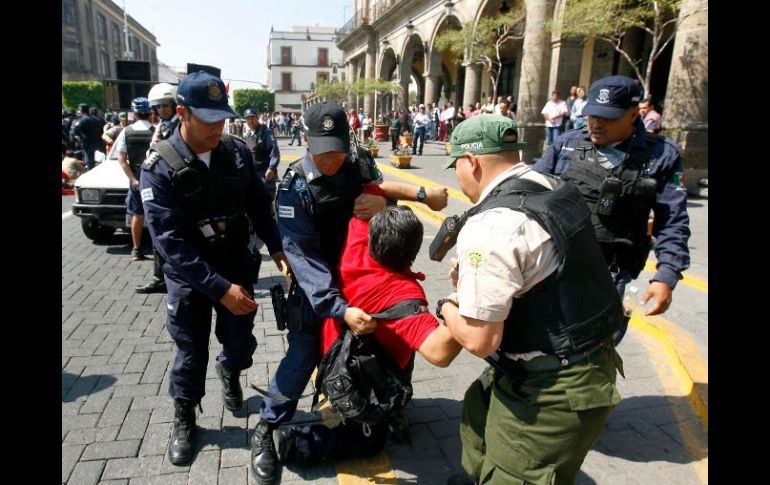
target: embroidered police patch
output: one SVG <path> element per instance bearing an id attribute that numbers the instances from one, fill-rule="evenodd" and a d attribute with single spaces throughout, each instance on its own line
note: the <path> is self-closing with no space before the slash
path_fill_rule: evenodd
<path id="1" fill-rule="evenodd" d="M 484 264 L 486 260 L 485 251 L 480 248 L 473 248 L 467 252 L 466 257 L 469 263 L 473 268 L 477 269 Z"/>
<path id="2" fill-rule="evenodd" d="M 328 115 L 327 115 L 323 117 L 322 124 L 324 130 L 328 131 L 334 128 L 334 121 L 332 117 Z"/>
<path id="3" fill-rule="evenodd" d="M 596 98 L 596 102 L 603 104 L 605 104 L 609 102 L 610 101 L 609 96 L 609 89 L 605 88 L 601 88 L 599 94 L 600 95 Z"/>
<path id="4" fill-rule="evenodd" d="M 155 151 L 151 151 L 149 157 L 147 157 L 143 163 L 148 166 L 148 167 L 153 165 L 159 158 L 160 160 L 160 155 L 159 153 Z"/>
<path id="5" fill-rule="evenodd" d="M 278 208 L 278 217 L 281 218 L 294 218 L 294 207 L 292 206 L 285 206 L 279 205 Z"/>
<path id="6" fill-rule="evenodd" d="M 141 198 L 142 202 L 145 202 L 154 200 L 154 195 L 152 190 L 153 189 L 149 187 L 141 190 Z"/>
<path id="7" fill-rule="evenodd" d="M 215 81 L 211 81 L 208 83 L 209 99 L 213 101 L 218 101 L 222 99 L 222 95 L 221 91 L 218 85 Z"/>

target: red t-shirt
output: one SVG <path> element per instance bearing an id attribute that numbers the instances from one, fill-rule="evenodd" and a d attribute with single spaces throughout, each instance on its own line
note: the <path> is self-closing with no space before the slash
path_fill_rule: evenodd
<path id="1" fill-rule="evenodd" d="M 350 115 L 349 114 L 348 119 L 351 129 L 356 130 L 360 128 L 361 124 L 357 114 L 353 114 L 355 115 Z"/>
<path id="2" fill-rule="evenodd" d="M 358 307 L 370 314 L 382 311 L 401 301 L 408 299 L 426 299 L 424 291 L 417 280 L 425 280 L 425 275 L 408 270 L 398 272 L 385 268 L 373 259 L 368 248 L 368 222 L 352 217 L 349 223 L 348 233 L 339 268 L 340 279 L 339 284 L 342 295 L 351 307 Z M 433 330 L 438 327 L 438 320 L 429 312 L 393 321 L 388 319 L 379 321 L 374 336 L 388 353 L 402 369 L 406 367 L 414 353 Z M 322 354 L 326 354 L 335 340 L 339 337 L 344 322 L 326 317 L 321 334 L 321 346 Z M 364 188 L 364 193 L 385 196 L 378 186 L 370 184 Z"/>

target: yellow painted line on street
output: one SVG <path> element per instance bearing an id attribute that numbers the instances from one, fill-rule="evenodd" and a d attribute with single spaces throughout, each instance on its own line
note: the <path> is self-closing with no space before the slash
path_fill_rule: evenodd
<path id="1" fill-rule="evenodd" d="M 681 363 L 679 356 L 668 340 L 667 334 L 645 320 L 649 318 L 641 316 L 635 312 L 630 322 L 633 327 L 639 329 L 652 339 L 638 339 L 651 355 L 659 352 L 661 346 L 668 359 L 651 358 L 651 362 L 660 381 L 667 399 L 670 404 L 669 408 L 674 416 L 676 424 L 685 447 L 693 459 L 691 465 L 701 482 L 708 483 L 708 447 L 707 410 L 704 418 L 698 411 L 703 409 L 698 402 L 697 393 L 698 386 L 692 384 L 687 371 Z M 686 397 L 702 422 L 692 419 L 685 409 L 678 405 L 677 400 Z M 655 341 L 660 345 L 655 345 L 651 341 Z M 673 368 L 675 376 L 671 374 Z"/>
<path id="2" fill-rule="evenodd" d="M 681 283 L 707 293 L 708 293 L 708 282 L 692 275 L 684 274 Z M 644 270 L 654 273 L 657 271 L 656 264 L 655 260 L 647 260 Z"/>
<path id="3" fill-rule="evenodd" d="M 403 169 L 398 169 L 383 163 L 377 162 L 378 168 L 384 173 L 405 179 L 410 182 L 429 188 L 433 188 L 442 186 L 442 184 L 403 171 Z M 470 200 L 458 190 L 452 188 L 448 188 L 448 192 L 450 196 L 462 202 L 470 204 Z"/>
<path id="4" fill-rule="evenodd" d="M 430 209 L 421 203 L 409 201 L 399 201 L 399 205 L 404 205 L 409 207 L 415 212 L 419 215 L 421 215 L 430 220 L 430 222 L 440 227 L 446 217 L 445 215 L 441 213 Z"/>
<path id="5" fill-rule="evenodd" d="M 397 477 L 391 466 L 389 459 L 385 451 L 382 451 L 375 456 L 364 459 L 354 459 L 335 462 L 335 466 L 337 473 L 338 483 L 341 485 L 360 485 L 376 483 L 377 484 L 394 484 L 398 483 Z"/>
<path id="6" fill-rule="evenodd" d="M 282 156 L 280 157 L 280 161 L 284 161 L 293 162 L 303 157 L 300 156 L 293 155 L 291 156 Z"/>

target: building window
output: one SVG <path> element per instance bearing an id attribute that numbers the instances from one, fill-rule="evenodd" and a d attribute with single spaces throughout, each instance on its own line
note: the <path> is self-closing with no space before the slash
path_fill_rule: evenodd
<path id="1" fill-rule="evenodd" d="M 120 52 L 121 44 L 121 33 L 120 28 L 117 24 L 113 23 L 111 24 L 112 32 L 112 40 L 113 48 Z"/>
<path id="2" fill-rule="evenodd" d="M 63 23 L 73 25 L 75 24 L 75 15 L 74 0 L 62 0 L 62 19 Z"/>
<path id="3" fill-rule="evenodd" d="M 292 74 L 290 73 L 283 73 L 281 74 L 282 78 L 281 90 L 284 91 L 291 91 L 292 89 Z"/>
<path id="4" fill-rule="evenodd" d="M 97 13 L 97 19 L 98 35 L 100 39 L 105 39 L 106 41 L 107 37 L 106 18 L 101 13 Z"/>
<path id="5" fill-rule="evenodd" d="M 328 48 L 318 48 L 318 66 L 328 66 Z"/>
<path id="6" fill-rule="evenodd" d="M 149 53 L 148 46 L 145 44 L 143 44 L 143 60 L 148 61 L 149 61 Z"/>
<path id="7" fill-rule="evenodd" d="M 110 78 L 110 65 L 109 56 L 107 52 L 101 51 L 101 74 L 106 78 Z"/>
<path id="8" fill-rule="evenodd" d="M 292 49 L 289 45 L 288 47 L 284 46 L 282 47 L 281 48 L 281 65 L 291 65 L 292 63 Z"/>
<path id="9" fill-rule="evenodd" d="M 324 83 L 328 83 L 328 81 L 329 77 L 327 72 L 317 72 L 316 79 L 316 83 L 319 85 Z"/>
<path id="10" fill-rule="evenodd" d="M 75 43 L 68 42 L 63 44 L 63 66 L 65 70 L 72 71 L 81 71 L 80 53 L 79 46 Z"/>

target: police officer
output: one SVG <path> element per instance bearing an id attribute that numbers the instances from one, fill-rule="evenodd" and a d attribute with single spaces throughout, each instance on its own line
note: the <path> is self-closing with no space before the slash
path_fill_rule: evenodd
<path id="1" fill-rule="evenodd" d="M 154 245 L 165 261 L 163 268 L 168 290 L 166 326 L 176 345 L 177 353 L 170 375 L 169 391 L 175 406 L 175 420 L 168 452 L 172 464 L 186 464 L 192 458 L 195 446 L 195 408 L 204 396 L 212 306 L 217 312 L 215 335 L 223 347 L 214 369 L 222 381 L 224 405 L 228 410 L 236 411 L 242 407 L 242 392 L 239 380 L 240 372 L 252 365 L 252 355 L 257 345 L 252 330 L 257 305 L 252 296 L 249 239 L 252 228 L 266 244 L 274 260 L 282 271 L 288 272 L 274 219 L 270 216 L 268 196 L 254 171 L 250 153 L 245 144 L 228 136 L 221 137 L 225 118 L 233 116 L 222 79 L 202 71 L 188 75 L 178 86 L 176 111 L 181 122 L 170 138 L 152 146 L 148 160 L 142 165 L 141 188 L 147 223 Z"/>
<path id="2" fill-rule="evenodd" d="M 552 176 L 541 175 L 519 161 L 516 121 L 498 115 L 480 114 L 458 125 L 452 135 L 449 167 L 454 167 L 459 186 L 475 205 L 460 220 L 457 241 L 457 266 L 450 274 L 457 292 L 438 302 L 437 314 L 443 317 L 454 339 L 470 352 L 495 364 L 464 395 L 461 424 L 462 466 L 477 483 L 506 483 L 573 484 L 582 462 L 607 421 L 608 415 L 620 398 L 615 388 L 615 373 L 621 364 L 610 337 L 623 318 L 621 302 L 615 291 L 591 224 L 589 209 L 574 187 Z"/>
<path id="3" fill-rule="evenodd" d="M 161 120 L 154 133 L 151 144 L 154 144 L 171 137 L 179 122 L 176 112 L 176 87 L 166 83 L 159 83 L 151 88 L 148 97 L 150 108 L 156 112 Z M 139 285 L 135 287 L 135 292 L 140 294 L 161 293 L 166 293 L 166 285 L 163 275 L 163 265 L 164 261 L 156 249 L 153 255 L 154 270 L 152 280 L 145 284 Z"/>
<path id="4" fill-rule="evenodd" d="M 132 100 L 131 107 L 136 119 L 133 123 L 120 132 L 115 142 L 115 149 L 118 155 L 118 162 L 130 181 L 129 189 L 126 199 L 127 212 L 131 217 L 131 234 L 133 246 L 131 254 L 133 262 L 146 259 L 141 248 L 141 241 L 144 222 L 144 213 L 139 188 L 139 172 L 151 143 L 153 128 L 149 121 L 150 109 L 147 98 L 139 97 Z"/>
<path id="5" fill-rule="evenodd" d="M 94 152 L 98 149 L 104 151 L 104 144 L 101 138 L 104 121 L 93 115 L 89 114 L 89 105 L 85 103 L 81 103 L 78 108 L 79 118 L 72 124 L 70 139 L 77 143 L 77 148 L 83 150 L 86 166 L 90 170 L 95 164 Z"/>
<path id="6" fill-rule="evenodd" d="M 255 167 L 259 176 L 266 186 L 271 197 L 271 200 L 275 198 L 277 173 L 277 169 L 280 159 L 280 152 L 272 132 L 265 126 L 259 122 L 258 113 L 253 109 L 246 109 L 243 114 L 247 124 L 247 128 L 243 134 L 244 140 L 251 151 Z"/>
<path id="7" fill-rule="evenodd" d="M 62 119 L 61 123 L 62 137 L 62 156 L 64 157 L 65 153 L 70 147 L 70 130 L 72 123 L 72 115 L 70 111 L 66 109 L 62 109 Z"/>
<path id="8" fill-rule="evenodd" d="M 690 263 L 688 243 L 690 232 L 686 190 L 682 183 L 682 163 L 678 147 L 668 138 L 647 133 L 639 113 L 638 103 L 643 99 L 643 90 L 638 81 L 624 76 L 610 76 L 594 82 L 590 88 L 587 102 L 582 112 L 587 118 L 588 126 L 581 130 L 572 130 L 559 137 L 532 167 L 542 173 L 553 173 L 573 183 L 584 197 L 592 211 L 592 221 L 619 294 L 624 294 L 626 284 L 638 277 L 646 262 L 652 243 L 647 231 L 650 209 L 655 213 L 652 234 L 655 238 L 655 252 L 657 260 L 657 271 L 642 299 L 642 305 L 654 298 L 654 304 L 644 315 L 655 315 L 665 312 L 671 304 L 673 290 Z M 620 342 L 627 329 L 627 319 L 615 335 L 616 343 Z"/>
<path id="9" fill-rule="evenodd" d="M 345 321 L 357 334 L 375 328 L 374 320 L 359 308 L 350 307 L 341 296 L 336 283 L 339 259 L 346 236 L 349 219 L 353 214 L 367 220 L 385 207 L 385 198 L 361 193 L 363 185 L 370 182 L 378 183 L 389 198 L 423 201 L 436 211 L 447 205 L 447 188 L 427 189 L 406 184 L 383 182 L 372 157 L 359 157 L 359 152 L 351 153 L 348 122 L 343 108 L 334 102 L 321 102 L 310 107 L 305 114 L 307 152 L 304 158 L 289 166 L 279 186 L 276 201 L 277 219 L 286 256 L 292 266 L 302 301 L 301 329 L 290 329 L 288 335 L 289 348 L 268 388 L 268 392 L 260 406 L 260 420 L 251 439 L 252 458 L 251 468 L 259 484 L 272 484 L 280 480 L 282 469 L 277 459 L 272 433 L 279 425 L 292 419 L 302 392 L 319 360 L 319 334 L 324 317 L 331 317 Z"/>

